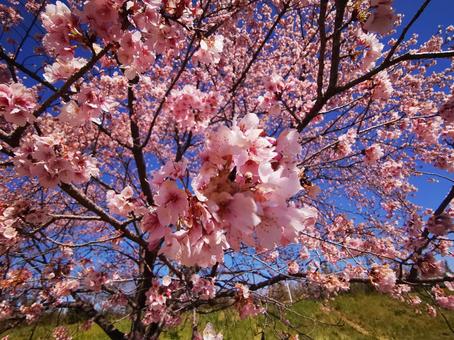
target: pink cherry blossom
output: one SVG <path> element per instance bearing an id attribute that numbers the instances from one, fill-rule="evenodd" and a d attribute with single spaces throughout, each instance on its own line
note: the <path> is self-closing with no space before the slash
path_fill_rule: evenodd
<path id="1" fill-rule="evenodd" d="M 439 277 L 444 275 L 446 268 L 445 269 L 445 264 L 441 261 L 437 261 L 433 255 L 429 253 L 422 257 L 423 258 L 418 259 L 418 266 L 422 277 Z"/>
<path id="2" fill-rule="evenodd" d="M 393 0 L 371 0 L 371 7 L 373 10 L 373 12 L 369 14 L 369 16 L 364 26 L 367 31 L 380 33 L 381 34 L 385 34 L 392 30 L 394 23 L 395 19 L 396 19 L 392 5 Z"/>
<path id="3" fill-rule="evenodd" d="M 185 176 L 187 165 L 187 161 L 183 159 L 182 161 L 176 162 L 169 160 L 160 170 L 156 172 L 153 176 L 152 184 L 158 187 L 167 179 L 172 179 L 174 180 L 181 179 Z"/>
<path id="4" fill-rule="evenodd" d="M 43 311 L 43 305 L 37 302 L 35 302 L 29 306 L 24 306 L 24 305 L 20 307 L 20 311 L 26 316 L 26 319 L 28 323 L 32 323 L 33 321 L 37 320 Z"/>
<path id="5" fill-rule="evenodd" d="M 51 65 L 47 65 L 44 70 L 45 70 L 44 77 L 47 81 L 52 83 L 58 80 L 65 80 L 67 79 L 86 64 L 87 60 L 83 58 L 72 58 L 68 60 L 59 59 Z"/>
<path id="6" fill-rule="evenodd" d="M 265 309 L 255 304 L 251 298 L 249 298 L 239 303 L 238 308 L 239 310 L 239 314 L 241 319 L 245 319 L 250 317 L 254 317 L 265 312 Z"/>
<path id="7" fill-rule="evenodd" d="M 363 71 L 367 71 L 374 67 L 377 60 L 380 56 L 385 45 L 381 44 L 375 34 L 371 33 L 365 33 L 361 30 L 356 31 L 358 42 L 366 48 L 363 54 L 363 56 L 360 62 L 360 69 Z"/>
<path id="8" fill-rule="evenodd" d="M 10 1 L 8 6 L 0 5 L 2 32 L 0 39 L 0 268 L 0 319 L 39 323 L 42 316 L 74 307 L 86 319 L 120 338 L 158 338 L 164 330 L 175 328 L 187 313 L 193 313 L 193 337 L 202 339 L 198 314 L 218 309 L 217 302 L 234 304 L 242 318 L 257 315 L 276 302 L 265 297 L 274 284 L 296 279 L 309 297 L 327 299 L 350 289 L 351 282 L 365 282 L 400 302 L 435 316 L 437 308 L 452 308 L 450 274 L 446 265 L 452 253 L 453 213 L 448 172 L 454 172 L 452 94 L 452 66 L 448 61 L 454 54 L 447 44 L 454 27 L 440 28 L 432 21 L 434 35 L 420 34 L 412 19 L 394 13 L 392 0 L 272 2 L 161 0 L 108 0 L 56 1 Z M 130 314 L 131 331 L 128 335 L 102 315 L 105 310 Z M 414 200 L 416 193 L 425 196 L 423 182 L 441 192 L 440 200 Z M 422 26 L 433 8 L 410 3 Z M 416 293 L 421 286 L 432 293 L 433 306 L 422 302 Z M 61 339 L 72 335 L 60 328 L 53 334 Z M 205 337 L 221 337 L 211 329 Z M 287 326 L 297 328 L 290 319 Z"/>
<path id="9" fill-rule="evenodd" d="M 222 333 L 216 333 L 214 326 L 209 322 L 208 322 L 205 327 L 202 336 L 203 334 L 203 340 L 222 340 L 223 338 L 223 337 Z"/>
<path id="10" fill-rule="evenodd" d="M 345 157 L 351 153 L 352 151 L 352 146 L 355 142 L 357 136 L 356 131 L 355 131 L 351 129 L 346 133 L 338 137 L 338 143 L 336 146 L 336 158 L 340 159 Z"/>
<path id="11" fill-rule="evenodd" d="M 92 157 L 81 154 L 79 151 L 74 151 L 65 146 L 63 136 L 54 134 L 52 137 L 42 137 L 35 135 L 30 138 L 28 143 L 16 152 L 16 156 L 14 160 L 17 165 L 19 173 L 29 176 L 36 176 L 44 187 L 53 187 L 62 182 L 80 184 L 88 181 L 91 176 L 96 176 L 98 172 L 95 161 Z"/>
<path id="12" fill-rule="evenodd" d="M 226 224 L 227 228 L 226 236 L 229 243 L 232 247 L 238 249 L 240 245 L 241 241 L 246 242 L 252 242 L 252 236 L 253 228 L 260 223 L 260 219 L 257 213 L 257 206 L 253 198 L 241 193 L 238 193 L 226 201 L 223 206 L 219 207 L 218 213 L 222 222 Z"/>
<path id="13" fill-rule="evenodd" d="M 298 273 L 300 268 L 299 267 L 298 263 L 295 261 L 291 261 L 288 265 L 288 270 L 289 274 L 293 275 Z"/>
<path id="14" fill-rule="evenodd" d="M 68 329 L 64 326 L 57 326 L 53 331 L 52 335 L 55 340 L 71 340 L 72 338 L 72 336 L 70 336 L 70 333 Z"/>
<path id="15" fill-rule="evenodd" d="M 166 104 L 167 108 L 171 111 L 174 116 L 174 118 L 184 129 L 189 128 L 199 128 L 206 127 L 208 123 L 208 117 L 215 112 L 219 104 L 219 100 L 216 93 L 207 93 L 203 92 L 191 85 L 186 85 L 180 90 L 173 90 L 169 99 Z"/>
<path id="16" fill-rule="evenodd" d="M 385 72 L 380 72 L 377 76 L 375 80 L 375 86 L 373 90 L 373 95 L 371 96 L 375 99 L 385 99 L 385 100 L 390 98 L 393 92 L 393 88 L 391 82 L 387 73 Z"/>
<path id="17" fill-rule="evenodd" d="M 121 28 L 119 15 L 118 14 L 119 7 L 121 6 L 122 1 L 112 0 L 90 0 L 85 3 L 81 17 L 82 21 L 89 24 L 91 29 L 95 32 L 102 38 L 107 40 L 119 37 Z"/>
<path id="18" fill-rule="evenodd" d="M 439 306 L 446 309 L 450 310 L 454 310 L 454 295 L 446 295 L 443 290 L 438 286 L 432 287 L 432 291 L 435 297 L 435 299 Z"/>
<path id="19" fill-rule="evenodd" d="M 74 279 L 70 279 L 68 280 L 60 281 L 56 283 L 52 290 L 52 295 L 58 298 L 67 296 L 69 295 L 79 287 L 79 281 Z"/>
<path id="20" fill-rule="evenodd" d="M 58 56 L 61 58 L 73 58 L 74 48 L 71 44 L 70 39 L 71 41 L 70 35 L 75 32 L 77 24 L 77 18 L 73 15 L 71 11 L 63 2 L 57 1 L 56 4 L 47 4 L 44 11 L 41 15 L 42 24 L 47 32 L 44 37 L 43 44 L 47 51 L 52 55 Z"/>
<path id="21" fill-rule="evenodd" d="M 124 216 L 128 216 L 130 212 L 134 210 L 135 206 L 133 198 L 133 190 L 130 186 L 126 186 L 121 192 L 120 194 L 117 194 L 113 191 L 108 191 L 106 195 L 107 203 L 110 211 L 117 214 Z"/>
<path id="22" fill-rule="evenodd" d="M 428 315 L 435 318 L 437 316 L 437 312 L 435 308 L 432 306 L 427 306 L 427 311 Z"/>
<path id="23" fill-rule="evenodd" d="M 87 289 L 97 292 L 101 290 L 103 284 L 105 284 L 107 280 L 104 273 L 97 271 L 94 267 L 87 268 L 81 275 L 83 282 L 84 287 Z"/>
<path id="24" fill-rule="evenodd" d="M 3 301 L 1 302 L 0 303 L 0 320 L 2 320 L 2 321 L 8 318 L 12 315 L 13 312 L 13 308 L 9 304 L 7 301 Z"/>
<path id="25" fill-rule="evenodd" d="M 15 83 L 11 85 L 0 84 L 0 112 L 6 120 L 8 122 L 22 126 L 33 121 L 35 118 L 33 114 L 33 110 L 36 105 L 36 98 L 33 90 L 28 89 L 23 85 L 19 83 Z"/>
<path id="26" fill-rule="evenodd" d="M 441 117 L 445 120 L 446 123 L 453 123 L 454 121 L 454 94 L 451 94 L 447 101 L 444 103 L 440 109 L 440 113 Z M 454 93 L 454 89 L 450 92 Z"/>
<path id="27" fill-rule="evenodd" d="M 223 49 L 224 41 L 224 37 L 221 35 L 216 35 L 206 39 L 202 39 L 200 42 L 200 47 L 194 55 L 194 60 L 203 63 L 208 64 L 212 63 L 216 64 L 219 63 Z"/>
<path id="28" fill-rule="evenodd" d="M 195 274 L 191 277 L 191 280 L 193 284 L 192 292 L 198 296 L 203 300 L 213 299 L 216 295 L 216 288 L 213 281 L 211 280 L 205 279 Z"/>
<path id="29" fill-rule="evenodd" d="M 178 220 L 178 218 L 186 215 L 188 207 L 188 201 L 187 194 L 182 190 L 178 188 L 175 181 L 165 181 L 160 187 L 158 193 L 156 197 L 156 203 L 158 204 L 157 213 L 159 220 L 162 225 L 175 224 Z"/>
<path id="30" fill-rule="evenodd" d="M 380 158 L 384 156 L 383 150 L 379 144 L 374 144 L 369 147 L 365 149 L 365 162 L 368 164 L 375 164 Z"/>
<path id="31" fill-rule="evenodd" d="M 384 266 L 374 265 L 369 275 L 372 284 L 381 292 L 386 293 L 391 293 L 394 288 L 396 284 L 396 280 L 397 280 L 395 272 L 390 268 L 388 266 Z"/>

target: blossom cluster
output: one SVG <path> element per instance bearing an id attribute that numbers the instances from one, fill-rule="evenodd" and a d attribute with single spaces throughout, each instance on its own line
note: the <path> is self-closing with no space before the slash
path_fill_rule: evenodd
<path id="1" fill-rule="evenodd" d="M 22 176 L 34 176 L 38 177 L 40 184 L 45 187 L 54 187 L 60 183 L 75 184 L 79 184 L 87 182 L 91 176 L 96 176 L 98 172 L 95 159 L 88 155 L 84 155 L 81 151 L 77 150 L 65 144 L 63 134 L 55 133 L 48 136 L 43 136 L 33 135 L 27 137 L 15 153 L 14 162 L 18 174 Z"/>
<path id="2" fill-rule="evenodd" d="M 167 327 L 179 324 L 181 319 L 177 316 L 173 315 L 167 305 L 167 301 L 171 295 L 171 289 L 176 287 L 160 285 L 157 280 L 153 280 L 151 288 L 147 291 L 146 295 L 147 299 L 146 304 L 146 308 L 144 316 L 143 321 L 146 325 L 153 323 L 161 323 Z"/>
<path id="3" fill-rule="evenodd" d="M 81 125 L 91 120 L 97 122 L 99 121 L 98 117 L 103 112 L 109 112 L 114 106 L 114 104 L 110 98 L 101 94 L 95 87 L 83 86 L 76 95 L 73 96 L 73 99 L 63 105 L 59 117 L 60 121 L 67 123 L 73 126 Z"/>
<path id="4" fill-rule="evenodd" d="M 71 59 L 58 59 L 51 65 L 46 65 L 44 69 L 44 77 L 48 82 L 53 83 L 59 80 L 65 80 L 72 76 L 75 72 L 82 68 L 88 61 L 84 58 L 73 58 Z"/>
<path id="5" fill-rule="evenodd" d="M 364 25 L 364 27 L 367 31 L 380 33 L 381 34 L 385 34 L 392 30 L 394 23 L 396 19 L 396 16 L 392 7 L 393 0 L 371 0 L 371 7 L 372 11 Z"/>
<path id="6" fill-rule="evenodd" d="M 239 313 L 240 318 L 243 319 L 250 317 L 254 317 L 265 312 L 265 309 L 256 303 L 255 303 L 252 295 L 250 292 L 248 287 L 242 284 L 236 284 L 235 288 L 237 289 L 237 294 L 236 298 L 237 300 L 236 307 Z"/>
<path id="7" fill-rule="evenodd" d="M 180 26 L 172 21 L 164 20 L 160 13 L 161 8 L 158 2 L 145 2 L 141 4 L 130 2 L 125 4 L 123 0 L 87 0 L 81 10 L 71 10 L 65 3 L 58 1 L 54 4 L 47 5 L 40 18 L 46 31 L 43 42 L 44 47 L 49 54 L 58 58 L 54 64 L 46 67 L 45 78 L 51 82 L 60 79 L 65 79 L 84 64 L 84 59 L 75 57 L 75 52 L 77 48 L 76 42 L 82 45 L 89 44 L 89 48 L 95 51 L 99 50 L 99 45 L 85 39 L 81 25 L 87 25 L 90 32 L 99 37 L 106 43 L 113 42 L 119 43 L 116 53 L 118 61 L 122 64 L 125 76 L 131 80 L 150 69 L 155 60 L 156 54 L 164 54 L 174 49 L 183 36 Z M 204 61 L 219 61 L 219 54 L 222 50 L 222 39 L 216 38 L 214 42 L 208 41 L 203 41 L 199 58 Z M 120 15 L 125 10 L 128 15 L 128 26 L 132 29 L 124 29 L 124 19 Z M 190 11 L 184 11 L 185 16 L 189 15 Z"/>
<path id="8" fill-rule="evenodd" d="M 49 221 L 49 216 L 41 209 L 33 209 L 28 201 L 24 200 L 17 200 L 8 205 L 0 204 L 0 235 L 4 238 L 10 240 L 16 238 L 20 229 L 21 229 L 24 224 L 39 225 Z"/>
<path id="9" fill-rule="evenodd" d="M 174 120 L 184 129 L 191 128 L 198 129 L 202 129 L 207 127 L 210 119 L 219 107 L 219 99 L 216 92 L 203 92 L 192 85 L 186 85 L 180 90 L 173 90 L 169 98 L 165 105 L 172 114 Z"/>
<path id="10" fill-rule="evenodd" d="M 136 207 L 136 203 L 133 197 L 133 191 L 131 187 L 127 186 L 117 195 L 114 190 L 109 190 L 106 195 L 107 205 L 111 212 L 119 215 L 127 217 Z"/>
<path id="11" fill-rule="evenodd" d="M 65 59 L 69 59 L 73 56 L 74 48 L 71 44 L 70 40 L 77 33 L 76 28 L 78 19 L 71 12 L 71 10 L 62 2 L 58 1 L 54 4 L 47 4 L 45 10 L 41 15 L 42 24 L 46 31 L 43 42 L 43 44 L 49 54 Z"/>
<path id="12" fill-rule="evenodd" d="M 443 289 L 438 286 L 436 286 L 432 288 L 432 293 L 434 294 L 436 302 L 443 308 L 450 310 L 454 310 L 454 295 L 448 295 Z"/>
<path id="13" fill-rule="evenodd" d="M 216 288 L 214 284 L 214 280 L 207 279 L 203 278 L 196 274 L 195 274 L 191 277 L 191 281 L 193 285 L 192 292 L 201 299 L 204 300 L 208 300 L 214 298 L 216 294 Z"/>
<path id="14" fill-rule="evenodd" d="M 152 248 L 164 237 L 164 242 L 161 253 L 186 265 L 208 266 L 223 261 L 223 251 L 228 248 L 239 249 L 241 242 L 259 249 L 272 249 L 279 245 L 284 245 L 298 241 L 299 232 L 313 226 L 316 218 L 316 210 L 307 206 L 298 206 L 290 199 L 301 190 L 298 176 L 297 157 L 301 150 L 298 141 L 298 133 L 294 130 L 288 130 L 281 133 L 278 139 L 266 136 L 265 131 L 258 127 L 259 119 L 255 114 L 249 114 L 239 121 L 235 120 L 231 128 L 222 126 L 211 134 L 207 141 L 200 172 L 192 182 L 193 196 L 189 191 L 179 187 L 174 179 L 170 178 L 162 182 L 159 186 L 155 201 L 157 205 L 156 211 L 150 212 L 142 222 L 143 229 L 150 232 L 149 243 Z M 177 226 L 176 230 L 172 232 L 171 225 Z"/>
<path id="15" fill-rule="evenodd" d="M 23 126 L 34 121 L 33 111 L 36 106 L 36 96 L 33 89 L 29 89 L 20 83 L 15 83 L 10 85 L 4 84 L 0 84 L 0 113 L 7 122 Z"/>
<path id="16" fill-rule="evenodd" d="M 194 61 L 198 61 L 202 63 L 209 64 L 215 64 L 219 63 L 223 49 L 224 43 L 224 37 L 221 35 L 216 35 L 207 39 L 202 39 L 200 43 L 200 47 L 194 55 Z"/>
<path id="17" fill-rule="evenodd" d="M 71 340 L 72 338 L 69 331 L 66 327 L 62 326 L 57 326 L 53 331 L 52 335 L 55 340 Z"/>
<path id="18" fill-rule="evenodd" d="M 379 265 L 373 265 L 371 270 L 369 274 L 370 282 L 375 286 L 378 291 L 385 293 L 391 293 L 396 285 L 397 278 L 395 272 L 390 268 L 386 265 L 381 266 Z"/>

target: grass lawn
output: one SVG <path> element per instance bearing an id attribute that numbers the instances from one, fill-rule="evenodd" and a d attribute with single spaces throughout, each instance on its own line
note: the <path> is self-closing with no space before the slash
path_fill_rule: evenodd
<path id="1" fill-rule="evenodd" d="M 216 330 L 222 332 L 226 340 L 240 340 L 261 339 L 262 333 L 266 334 L 264 339 L 281 339 L 284 334 L 294 334 L 301 332 L 315 339 L 418 339 L 425 340 L 454 339 L 454 335 L 449 329 L 442 317 L 431 318 L 426 313 L 418 314 L 410 307 L 383 295 L 358 290 L 354 293 L 344 294 L 325 302 L 306 300 L 295 303 L 291 308 L 291 312 L 284 313 L 274 308 L 270 308 L 269 317 L 262 316 L 240 320 L 234 308 L 210 314 L 199 315 L 200 326 L 199 330 L 203 330 L 206 323 L 210 322 L 214 325 Z M 15 329 L 9 333 L 10 340 L 35 339 L 52 339 L 52 330 L 57 324 L 57 320 L 52 320 L 46 324 L 32 325 Z M 80 324 L 66 325 L 70 329 L 74 340 L 99 340 L 108 338 L 98 326 L 94 324 L 87 332 L 82 332 L 79 328 Z M 160 338 L 167 340 L 180 339 L 191 339 L 192 318 L 188 315 L 179 327 L 173 330 L 164 332 Z M 123 331 L 128 331 L 130 324 L 128 320 L 123 320 L 117 323 L 117 327 Z M 448 320 L 454 324 L 454 313 L 443 312 Z M 290 320 L 295 329 L 285 324 L 285 320 Z M 283 321 L 278 319 L 278 315 L 283 315 Z M 34 328 L 33 338 L 30 337 Z"/>

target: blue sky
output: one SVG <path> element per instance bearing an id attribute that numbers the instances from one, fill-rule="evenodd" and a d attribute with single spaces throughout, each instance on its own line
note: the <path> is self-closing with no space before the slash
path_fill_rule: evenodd
<path id="1" fill-rule="evenodd" d="M 439 25 L 446 27 L 450 25 L 454 25 L 454 0 L 432 0 L 432 2 L 410 31 L 410 34 L 415 33 L 419 34 L 420 42 L 425 41 L 437 31 Z M 435 209 L 440 203 L 449 191 L 453 183 L 439 177 L 438 182 L 429 181 L 435 177 L 426 176 L 422 176 L 412 179 L 412 182 L 418 189 L 413 200 L 417 204 L 427 208 Z M 397 13 L 403 13 L 405 16 L 403 23 L 404 26 L 410 19 L 424 1 L 422 0 L 394 0 L 394 7 Z M 25 59 L 30 53 L 33 46 L 29 40 L 24 45 L 24 49 L 19 58 L 19 62 L 25 61 L 26 66 L 34 69 L 34 63 L 39 65 L 43 59 Z M 426 172 L 437 173 L 447 177 L 454 178 L 454 175 L 445 172 L 428 165 L 421 164 L 421 170 Z M 32 33 L 37 33 L 37 30 L 33 30 Z M 398 34 L 402 31 L 399 28 Z M 229 261 L 227 257 L 225 261 Z"/>
<path id="2" fill-rule="evenodd" d="M 416 32 L 419 36 L 419 42 L 425 41 L 437 31 L 439 25 L 446 27 L 450 25 L 454 25 L 454 0 L 432 0 L 429 5 L 410 31 L 409 35 Z M 439 177 L 438 182 L 429 181 L 431 176 L 423 176 L 413 179 L 412 183 L 420 189 L 415 195 L 414 202 L 424 207 L 431 208 L 436 208 L 448 192 L 453 183 Z M 407 23 L 425 0 L 394 0 L 394 7 L 397 13 L 404 13 L 403 26 Z M 437 173 L 447 177 L 454 178 L 454 176 L 428 165 L 421 164 L 422 170 L 426 172 Z M 29 56 L 33 45 L 31 41 L 27 41 L 24 45 L 22 53 L 20 54 L 19 61 L 23 62 L 25 57 Z M 25 62 L 26 66 L 34 69 L 34 63 L 39 64 L 42 62 L 42 58 L 31 58 Z M 36 33 L 39 31 L 35 29 L 31 32 Z M 400 34 L 401 30 L 399 28 L 397 34 Z M 444 65 L 450 61 L 445 60 Z M 9 49 L 11 46 L 4 46 Z M 26 19 L 31 20 L 31 17 Z"/>
<path id="3" fill-rule="evenodd" d="M 454 0 L 432 0 L 432 1 L 410 31 L 409 34 L 417 33 L 419 36 L 419 41 L 425 41 L 433 35 L 438 29 L 439 24 L 445 27 L 450 25 L 454 25 Z M 448 193 L 451 187 L 454 183 L 444 179 L 438 178 L 438 182 L 430 182 L 430 176 L 421 176 L 412 180 L 412 184 L 416 186 L 419 190 L 412 201 L 426 208 L 437 208 L 443 199 Z M 403 22 L 403 26 L 410 20 L 419 7 L 425 1 L 421 0 L 394 0 L 394 7 L 397 13 L 403 13 L 405 16 Z M 421 164 L 422 169 L 417 169 L 427 172 L 437 173 L 450 178 L 454 179 L 453 175 L 430 166 Z M 400 35 L 401 30 L 397 31 Z"/>
<path id="4" fill-rule="evenodd" d="M 417 33 L 424 41 L 437 31 L 438 25 L 448 26 L 450 25 L 454 25 L 454 0 L 432 0 L 424 12 L 410 31 L 410 33 Z M 394 0 L 394 7 L 397 13 L 402 13 L 405 15 L 404 24 L 410 20 L 413 15 L 424 1 L 422 0 Z"/>

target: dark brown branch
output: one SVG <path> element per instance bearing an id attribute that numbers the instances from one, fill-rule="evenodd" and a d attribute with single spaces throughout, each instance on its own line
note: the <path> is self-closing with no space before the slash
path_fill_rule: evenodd
<path id="1" fill-rule="evenodd" d="M 384 62 L 379 66 L 360 77 L 342 86 L 338 86 L 327 91 L 323 97 L 317 99 L 314 105 L 298 126 L 298 131 L 301 132 L 304 128 L 308 126 L 312 119 L 316 117 L 319 112 L 328 101 L 332 97 L 339 93 L 344 92 L 361 83 L 369 79 L 380 72 L 390 67 L 405 61 L 431 59 L 450 58 L 454 57 L 454 51 L 444 51 L 440 52 L 416 53 L 407 53 L 385 63 Z"/>
<path id="2" fill-rule="evenodd" d="M 338 79 L 339 71 L 340 56 L 341 38 L 343 19 L 347 2 L 346 0 L 336 0 L 336 13 L 334 29 L 332 53 L 331 62 L 330 77 L 329 81 L 328 90 L 336 87 Z"/>
<path id="3" fill-rule="evenodd" d="M 135 120 L 134 113 L 134 105 L 135 97 L 131 82 L 128 87 L 128 104 L 130 124 L 131 135 L 133 140 L 133 146 L 132 151 L 136 165 L 138 173 L 140 183 L 142 191 L 146 198 L 147 202 L 150 206 L 154 204 L 153 195 L 147 178 L 147 174 L 146 165 L 141 145 L 139 128 Z"/>
<path id="4" fill-rule="evenodd" d="M 328 2 L 328 0 L 322 0 L 320 3 L 320 11 L 318 21 L 319 28 L 320 34 L 320 50 L 318 60 L 317 88 L 317 100 L 321 99 L 323 95 L 323 84 L 325 60 L 326 43 L 327 43 L 326 35 L 325 20 Z"/>
<path id="5" fill-rule="evenodd" d="M 431 1 L 432 0 L 426 0 L 421 6 L 417 12 L 403 30 L 401 34 L 389 52 L 384 61 L 385 62 L 389 61 L 392 57 L 400 44 L 401 44 L 409 30 L 416 21 L 424 11 Z"/>
<path id="6" fill-rule="evenodd" d="M 454 186 L 452 186 L 450 191 L 448 194 L 436 210 L 435 209 L 434 216 L 436 216 L 441 215 L 450 203 L 454 198 Z"/>
<path id="7" fill-rule="evenodd" d="M 108 214 L 106 212 L 83 193 L 74 186 L 70 184 L 60 183 L 60 188 L 84 207 L 97 215 L 104 221 L 108 223 L 114 227 L 118 230 L 122 232 L 125 237 L 143 246 L 143 247 L 147 247 L 147 243 L 139 237 L 133 234 L 128 230 L 124 224 Z"/>
<path id="8" fill-rule="evenodd" d="M 21 64 L 20 64 L 6 54 L 0 46 L 0 58 L 4 60 L 9 66 L 14 67 L 18 69 L 30 77 L 34 80 L 50 89 L 51 90 L 55 92 L 59 91 L 56 87 L 44 79 L 43 79 L 33 72 Z"/>
<path id="9" fill-rule="evenodd" d="M 125 340 L 126 338 L 125 334 L 120 331 L 103 315 L 95 310 L 93 306 L 87 302 L 81 300 L 76 294 L 72 294 L 76 301 L 72 302 L 63 303 L 58 306 L 65 308 L 70 308 L 78 310 L 82 312 L 87 316 L 93 320 L 111 339 L 116 340 Z"/>

